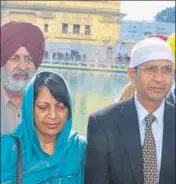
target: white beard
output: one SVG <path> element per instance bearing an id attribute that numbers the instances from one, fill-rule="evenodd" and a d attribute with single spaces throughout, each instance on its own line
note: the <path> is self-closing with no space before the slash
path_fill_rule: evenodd
<path id="1" fill-rule="evenodd" d="M 4 87 L 10 91 L 15 92 L 13 93 L 23 94 L 28 83 L 30 79 L 31 79 L 35 72 L 31 73 L 31 75 L 28 71 L 24 71 L 28 77 L 28 80 L 21 79 L 17 80 L 13 78 L 14 73 L 18 72 L 16 71 L 12 73 L 13 74 L 7 72 L 5 68 L 3 66 L 1 69 L 1 80 Z"/>

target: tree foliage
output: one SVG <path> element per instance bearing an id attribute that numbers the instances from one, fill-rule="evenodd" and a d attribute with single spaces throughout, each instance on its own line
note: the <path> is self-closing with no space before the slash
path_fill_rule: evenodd
<path id="1" fill-rule="evenodd" d="M 171 23 L 175 23 L 175 7 L 168 7 L 164 9 L 159 12 L 154 16 L 156 17 L 154 17 L 156 22 L 164 22 Z"/>

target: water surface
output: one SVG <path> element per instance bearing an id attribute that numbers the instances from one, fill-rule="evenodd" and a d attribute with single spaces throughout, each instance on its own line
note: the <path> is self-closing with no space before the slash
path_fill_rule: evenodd
<path id="1" fill-rule="evenodd" d="M 86 137 L 88 118 L 90 113 L 91 113 L 99 109 L 111 104 L 117 100 L 122 89 L 123 89 L 124 85 L 128 83 L 129 80 L 127 74 L 122 74 L 101 72 L 79 71 L 60 69 L 50 69 L 52 70 L 63 76 L 67 82 L 70 88 L 73 99 L 73 128 Z M 48 69 L 40 69 L 43 70 L 50 70 Z"/>

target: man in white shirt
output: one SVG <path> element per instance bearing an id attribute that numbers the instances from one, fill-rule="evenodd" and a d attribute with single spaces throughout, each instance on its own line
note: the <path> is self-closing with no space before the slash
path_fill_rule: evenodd
<path id="1" fill-rule="evenodd" d="M 128 99 L 114 104 L 100 110 L 90 115 L 88 125 L 86 157 L 85 172 L 85 184 L 159 184 L 175 184 L 175 107 L 164 99 L 169 92 L 172 85 L 173 71 L 173 54 L 168 44 L 164 41 L 158 38 L 148 38 L 136 44 L 133 48 L 131 54 L 130 66 L 128 69 L 128 74 L 132 84 L 136 86 L 136 90 L 135 95 Z"/>

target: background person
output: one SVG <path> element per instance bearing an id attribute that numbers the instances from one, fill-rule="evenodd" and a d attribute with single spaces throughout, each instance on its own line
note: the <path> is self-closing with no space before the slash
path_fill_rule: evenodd
<path id="1" fill-rule="evenodd" d="M 1 134 L 6 133 L 12 132 L 17 126 L 21 121 L 21 112 L 20 108 L 25 87 L 40 65 L 43 59 L 45 47 L 45 43 L 43 34 L 41 30 L 36 26 L 30 23 L 24 22 L 11 22 L 4 24 L 1 28 Z"/>

